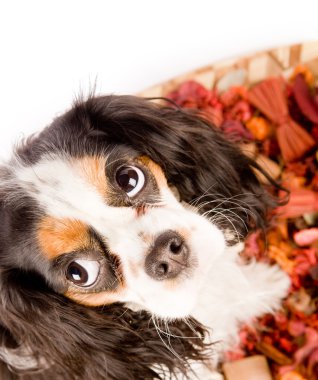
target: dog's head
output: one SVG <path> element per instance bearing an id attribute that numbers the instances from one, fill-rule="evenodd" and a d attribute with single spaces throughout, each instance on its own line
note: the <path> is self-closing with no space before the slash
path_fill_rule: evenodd
<path id="1" fill-rule="evenodd" d="M 148 100 L 127 96 L 105 96 L 79 102 L 68 112 L 57 119 L 40 134 L 31 138 L 18 148 L 12 160 L 1 168 L 0 198 L 1 202 L 0 262 L 3 311 L 37 311 L 35 318 L 41 327 L 44 320 L 49 323 L 47 315 L 56 313 L 60 322 L 52 323 L 53 329 L 59 330 L 61 325 L 81 323 L 81 311 L 74 322 L 67 312 L 67 304 L 73 310 L 84 310 L 83 315 L 101 306 L 107 314 L 118 303 L 127 305 L 155 316 L 171 320 L 189 316 L 194 309 L 205 278 L 214 261 L 225 254 L 225 248 L 243 238 L 252 229 L 263 226 L 267 209 L 275 203 L 260 185 L 253 171 L 258 166 L 223 137 L 221 133 L 193 112 L 159 106 Z M 4 328 L 19 341 L 16 316 L 3 318 Z M 54 335 L 55 331 L 48 325 L 46 331 Z M 23 296 L 12 299 L 20 291 Z"/>

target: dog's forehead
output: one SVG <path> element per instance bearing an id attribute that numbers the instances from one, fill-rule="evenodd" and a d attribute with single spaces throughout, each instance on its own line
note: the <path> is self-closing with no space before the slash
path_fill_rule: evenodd
<path id="1" fill-rule="evenodd" d="M 73 205 L 73 209 L 79 208 L 85 215 L 93 207 L 95 211 L 99 210 L 104 211 L 103 206 L 112 206 L 111 198 L 119 198 L 119 190 L 114 183 L 116 169 L 121 166 L 139 164 L 148 172 L 158 187 L 158 191 L 162 187 L 166 186 L 166 178 L 161 168 L 146 156 L 134 157 L 130 161 L 127 156 L 114 155 L 112 150 L 111 154 L 99 155 L 85 155 L 81 157 L 74 157 L 66 155 L 49 155 L 42 157 L 39 161 L 32 165 L 16 165 L 14 169 L 14 176 L 19 186 L 23 188 L 27 193 L 38 201 L 50 215 L 58 217 L 71 217 L 57 206 L 63 204 L 66 211 L 69 211 L 67 206 Z"/>
<path id="2" fill-rule="evenodd" d="M 138 218 L 138 212 L 132 207 L 120 207 L 114 206 L 114 199 L 119 198 L 120 189 L 114 184 L 114 169 L 127 161 L 128 157 L 115 154 L 107 155 L 85 155 L 81 157 L 75 157 L 62 155 L 46 156 L 32 166 L 19 165 L 15 169 L 15 175 L 21 188 L 35 200 L 43 212 L 37 227 L 37 239 L 42 250 L 46 257 L 51 258 L 57 257 L 62 252 L 68 252 L 86 245 L 89 239 L 89 228 L 93 228 L 103 236 L 116 236 L 123 227 Z M 157 193 L 150 196 L 159 198 L 161 190 L 167 186 L 165 176 L 160 167 L 147 157 L 141 156 L 134 160 L 146 170 L 153 184 L 151 191 Z"/>

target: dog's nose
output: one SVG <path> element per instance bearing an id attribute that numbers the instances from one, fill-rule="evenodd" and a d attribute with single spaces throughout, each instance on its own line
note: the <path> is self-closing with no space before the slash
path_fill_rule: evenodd
<path id="1" fill-rule="evenodd" d="M 177 277 L 187 266 L 189 254 L 189 249 L 184 240 L 176 231 L 168 230 L 157 237 L 153 246 L 147 256 L 145 262 L 145 269 L 147 274 L 154 279 L 160 281 Z"/>

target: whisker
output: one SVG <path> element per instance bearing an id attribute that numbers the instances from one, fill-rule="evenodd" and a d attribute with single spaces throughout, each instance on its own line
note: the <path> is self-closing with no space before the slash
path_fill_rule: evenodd
<path id="1" fill-rule="evenodd" d="M 159 327 L 156 322 L 156 318 L 153 314 L 152 317 L 151 317 L 156 330 L 160 339 L 165 346 L 178 360 L 182 360 L 181 358 L 176 351 L 172 348 L 171 343 L 170 345 L 165 342 L 161 335 L 161 333 L 165 334 Z"/>

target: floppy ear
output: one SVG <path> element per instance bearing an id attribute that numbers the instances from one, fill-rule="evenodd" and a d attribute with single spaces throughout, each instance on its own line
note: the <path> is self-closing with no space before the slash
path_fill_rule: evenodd
<path id="1" fill-rule="evenodd" d="M 192 202 L 199 207 L 199 212 L 204 213 L 222 228 L 234 231 L 234 240 L 245 237 L 249 231 L 255 228 L 264 227 L 266 223 L 266 214 L 269 209 L 276 206 L 276 201 L 262 186 L 254 173 L 254 169 L 264 172 L 254 161 L 243 154 L 238 147 L 226 139 L 220 130 L 210 124 L 194 110 L 184 110 L 160 106 L 148 100 L 131 96 L 107 96 L 88 99 L 86 102 L 78 102 L 74 108 L 61 119 L 56 121 L 58 125 L 67 125 L 73 133 L 79 134 L 83 132 L 101 142 L 129 145 L 139 152 L 148 156 L 158 163 L 164 170 L 169 182 L 179 190 L 182 200 L 188 203 Z"/>
<path id="2" fill-rule="evenodd" d="M 126 379 L 131 380 L 151 378 L 160 378 L 157 372 L 164 371 L 171 374 L 178 370 L 182 372 L 186 370 L 188 360 L 204 360 L 206 347 L 198 336 L 204 337 L 205 332 L 199 324 L 193 324 L 196 328 L 196 333 L 192 332 L 189 326 L 182 322 L 170 323 L 171 336 L 165 345 L 166 336 L 160 337 L 149 316 L 142 312 L 134 312 L 118 304 L 100 308 L 91 308 L 79 305 L 55 293 L 47 287 L 42 278 L 34 273 L 28 273 L 18 270 L 1 270 L 1 283 L 0 304 L 1 328 L 3 332 L 0 350 L 0 359 L 8 364 L 13 372 L 29 375 L 31 380 L 50 379 L 55 380 L 70 379 Z M 20 364 L 11 357 L 20 353 L 25 356 L 25 361 L 21 358 Z M 168 343 L 172 347 L 177 356 L 172 355 L 168 348 Z M 10 379 L 9 375 L 2 378 Z M 3 355 L 5 350 L 8 355 Z"/>

